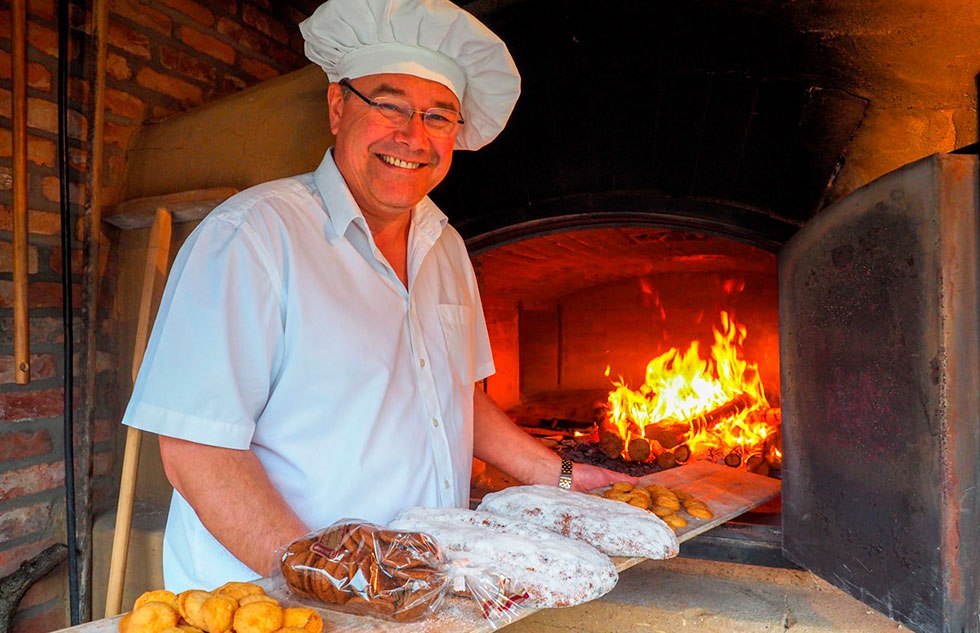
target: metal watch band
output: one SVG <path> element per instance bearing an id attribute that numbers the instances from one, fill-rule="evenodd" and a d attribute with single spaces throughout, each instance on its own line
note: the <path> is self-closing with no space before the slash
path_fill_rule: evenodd
<path id="1" fill-rule="evenodd" d="M 566 459 L 561 459 L 561 467 L 558 485 L 560 489 L 570 490 L 572 485 L 572 481 L 573 463 Z"/>

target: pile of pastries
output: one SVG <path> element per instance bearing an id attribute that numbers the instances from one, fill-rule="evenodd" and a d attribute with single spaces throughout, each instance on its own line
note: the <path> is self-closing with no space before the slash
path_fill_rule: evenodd
<path id="1" fill-rule="evenodd" d="M 708 520 L 714 518 L 713 514 L 706 504 L 688 492 L 678 489 L 671 489 L 655 483 L 644 487 L 638 487 L 626 482 L 615 483 L 610 489 L 598 494 L 606 498 L 624 502 L 630 505 L 651 511 L 675 531 L 687 527 L 689 521 L 680 513 L 681 509 L 692 518 Z"/>
<path id="2" fill-rule="evenodd" d="M 322 633 L 323 621 L 319 614 L 311 608 L 284 608 L 259 586 L 252 583 L 230 582 L 210 592 L 194 589 L 175 594 L 166 590 L 147 591 L 135 601 L 133 609 L 119 620 L 119 633 Z"/>

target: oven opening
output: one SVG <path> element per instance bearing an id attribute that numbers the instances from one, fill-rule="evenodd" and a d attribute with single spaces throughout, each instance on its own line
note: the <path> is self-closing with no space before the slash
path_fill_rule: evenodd
<path id="1" fill-rule="evenodd" d="M 779 479 L 782 460 L 778 328 L 778 259 L 773 252 L 724 237 L 677 229 L 633 225 L 598 228 L 583 227 L 541 232 L 479 251 L 474 258 L 497 370 L 484 387 L 524 430 L 572 461 L 590 463 L 639 476 L 703 459 Z M 685 555 L 769 565 L 788 565 L 780 551 L 780 498 L 685 544 Z M 471 490 L 475 502 L 487 493 L 517 483 L 506 475 L 477 461 Z"/>

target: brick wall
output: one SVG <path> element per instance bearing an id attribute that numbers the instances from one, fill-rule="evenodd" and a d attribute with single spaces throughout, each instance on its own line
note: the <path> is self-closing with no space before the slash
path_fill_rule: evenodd
<path id="1" fill-rule="evenodd" d="M 28 100 L 29 276 L 32 383 L 22 387 L 13 383 L 12 269 L 11 56 L 10 2 L 0 3 L 0 578 L 53 542 L 65 542 L 62 360 L 60 215 L 57 161 L 57 3 L 53 0 L 28 1 Z M 118 203 L 125 173 L 125 149 L 140 126 L 298 68 L 306 63 L 296 24 L 316 7 L 316 0 L 209 0 L 111 0 L 108 37 L 103 203 Z M 86 259 L 92 235 L 87 208 L 94 66 L 91 1 L 72 5 L 73 39 L 70 92 L 70 148 L 73 250 L 72 255 L 75 347 L 76 425 L 89 434 L 92 450 L 91 500 L 95 511 L 113 504 L 118 466 L 113 459 L 119 436 L 115 413 L 121 404 L 109 371 L 118 360 L 108 356 L 113 328 L 108 299 L 100 299 L 94 332 L 98 341 L 89 346 L 89 316 L 84 308 L 92 292 L 108 293 L 114 271 L 104 260 L 97 267 Z M 67 625 L 65 566 L 33 586 L 21 603 L 13 631 L 50 631 Z M 90 353 L 97 354 L 95 392 L 89 393 L 85 373 Z"/>

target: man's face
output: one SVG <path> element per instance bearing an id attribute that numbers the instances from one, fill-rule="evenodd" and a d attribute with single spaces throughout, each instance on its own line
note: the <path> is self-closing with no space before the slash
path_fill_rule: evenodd
<path id="1" fill-rule="evenodd" d="M 416 112 L 405 125 L 393 128 L 369 105 L 353 94 L 346 94 L 338 84 L 330 84 L 328 95 L 331 130 L 335 136 L 334 159 L 356 201 L 367 218 L 389 221 L 408 212 L 444 178 L 450 166 L 455 136 L 447 138 L 433 138 L 426 132 L 422 119 Z M 459 103 L 454 94 L 444 85 L 410 75 L 396 74 L 377 74 L 351 80 L 351 86 L 370 99 L 384 96 L 403 100 L 419 111 L 437 107 L 459 111 Z"/>

